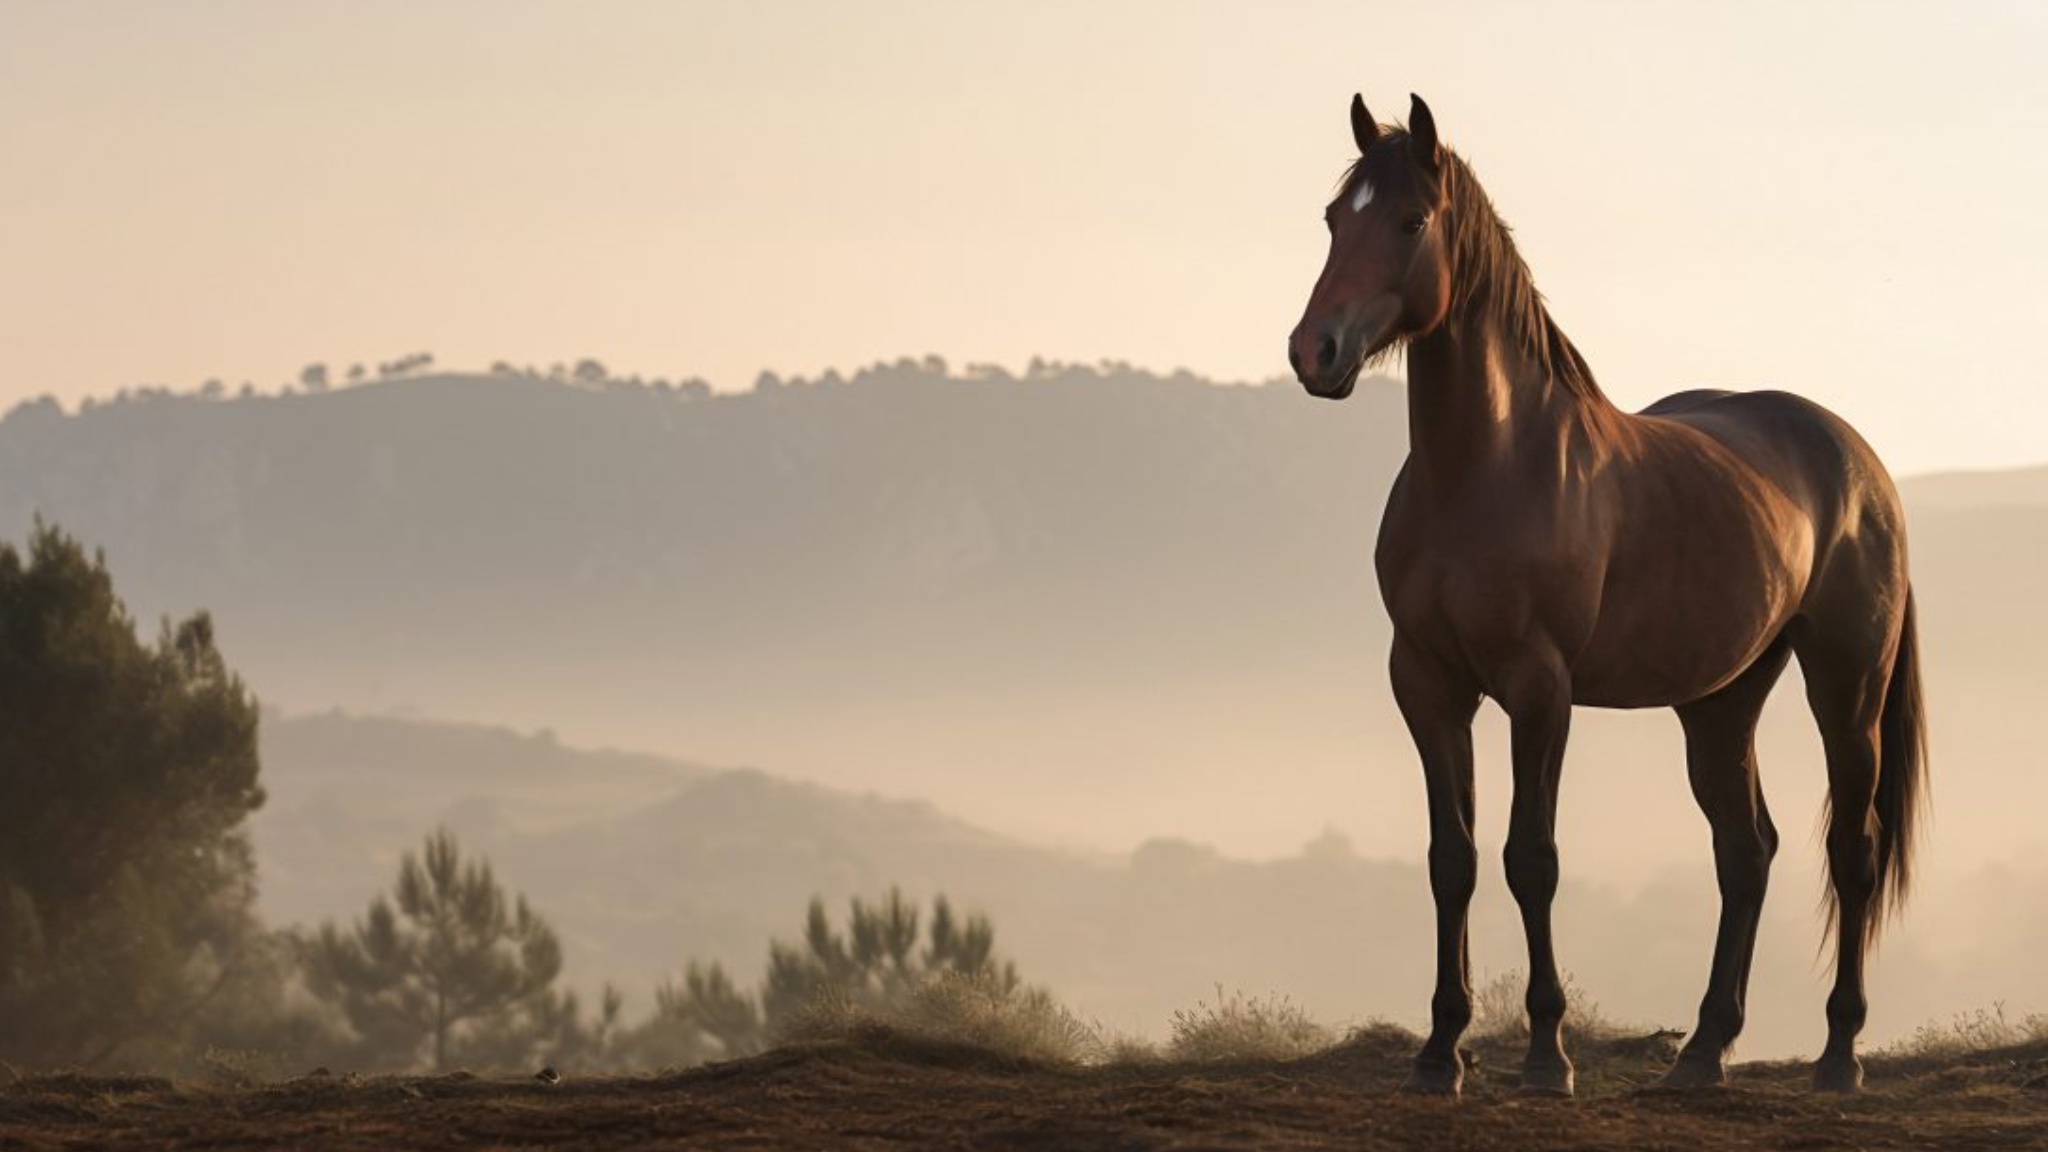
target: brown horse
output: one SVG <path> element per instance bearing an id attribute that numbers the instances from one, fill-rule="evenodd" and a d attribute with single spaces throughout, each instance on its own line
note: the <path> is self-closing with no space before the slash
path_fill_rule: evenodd
<path id="1" fill-rule="evenodd" d="M 1925 738 L 1901 503 L 1876 454 L 1842 419 L 1789 393 L 1698 391 L 1671 396 L 1632 416 L 1614 408 L 1546 309 L 1502 222 L 1465 162 L 1441 145 L 1429 108 L 1415 97 L 1408 128 L 1379 125 L 1355 97 L 1351 125 L 1360 154 L 1326 211 L 1331 251 L 1290 344 L 1290 361 L 1311 395 L 1344 399 L 1366 364 L 1398 347 L 1407 353 L 1410 453 L 1389 497 L 1376 549 L 1380 587 L 1393 623 L 1391 685 L 1426 772 L 1438 949 L 1432 1031 L 1416 1060 L 1407 1090 L 1456 1094 L 1463 1078 L 1458 1042 L 1471 1017 L 1466 915 L 1476 876 L 1471 722 L 1482 697 L 1492 697 L 1510 718 L 1514 789 L 1504 867 L 1523 920 L 1530 959 L 1524 1091 L 1569 1095 L 1574 1073 L 1560 1043 L 1565 1001 L 1552 950 L 1550 910 L 1560 874 L 1553 826 L 1572 706 L 1674 707 L 1683 727 L 1691 789 L 1710 823 L 1723 913 L 1698 1025 L 1664 1081 L 1673 1086 L 1719 1084 L 1743 1021 L 1748 973 L 1777 834 L 1764 804 L 1752 738 L 1766 697 L 1791 656 L 1798 656 L 1825 751 L 1829 788 L 1827 846 L 1837 951 L 1817 1088 L 1853 1092 L 1863 1076 L 1853 1044 L 1865 1020 L 1864 959 L 1884 917 L 1905 897 L 1926 776 Z"/>

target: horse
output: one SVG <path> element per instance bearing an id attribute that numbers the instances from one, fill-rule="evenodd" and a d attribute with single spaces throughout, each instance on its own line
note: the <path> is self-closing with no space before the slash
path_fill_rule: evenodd
<path id="1" fill-rule="evenodd" d="M 1457 1096 L 1465 1074 L 1458 1043 L 1472 1016 L 1466 916 L 1476 879 L 1472 718 L 1488 697 L 1510 718 L 1513 795 L 1503 863 L 1530 953 L 1522 1092 L 1571 1096 L 1575 1075 L 1560 1038 L 1566 1003 L 1553 952 L 1550 914 L 1560 874 L 1554 822 L 1573 706 L 1674 709 L 1682 727 L 1690 789 L 1710 824 L 1721 912 L 1706 990 L 1694 1029 L 1661 1082 L 1677 1089 L 1725 1084 L 1729 1050 L 1743 1027 L 1748 977 L 1769 870 L 1779 839 L 1760 788 L 1754 733 L 1767 696 L 1791 657 L 1798 658 L 1827 761 L 1827 926 L 1835 944 L 1826 1044 L 1812 1071 L 1817 1091 L 1856 1092 L 1864 1076 L 1854 1043 L 1866 1019 L 1865 956 L 1907 894 L 1927 785 L 1927 743 L 1903 513 L 1894 485 L 1872 449 L 1842 418 L 1787 392 L 1687 391 L 1629 415 L 1605 398 L 1585 360 L 1552 318 L 1508 230 L 1466 162 L 1441 142 L 1430 108 L 1414 96 L 1407 126 L 1379 124 L 1356 96 L 1349 111 L 1358 154 L 1326 209 L 1329 255 L 1289 343 L 1290 364 L 1310 396 L 1345 399 L 1366 366 L 1397 353 L 1406 358 L 1409 453 L 1388 495 L 1374 557 L 1379 587 L 1393 626 L 1389 679 L 1426 776 L 1437 956 L 1431 1027 L 1403 1089 Z"/>

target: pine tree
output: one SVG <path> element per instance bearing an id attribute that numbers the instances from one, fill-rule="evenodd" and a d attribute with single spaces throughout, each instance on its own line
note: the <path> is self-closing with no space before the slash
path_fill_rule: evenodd
<path id="1" fill-rule="evenodd" d="M 971 915 L 961 923 L 946 896 L 936 896 L 923 950 L 918 949 L 920 916 L 918 906 L 893 887 L 886 898 L 871 904 L 857 897 L 850 902 L 846 934 L 833 931 L 822 900 L 814 898 L 808 910 L 802 944 L 773 943 L 761 998 L 765 1028 L 771 1032 L 827 994 L 854 1007 L 885 1008 L 898 1004 L 930 976 L 945 972 L 985 977 L 1007 991 L 1018 985 L 1015 964 L 998 961 L 994 954 L 994 928 L 984 916 Z"/>
<path id="2" fill-rule="evenodd" d="M 447 1069 L 451 1048 L 467 1034 L 504 1028 L 509 1017 L 523 1011 L 558 1012 L 558 1007 L 541 1001 L 562 968 L 561 948 L 553 929 L 519 897 L 510 902 L 487 861 L 463 861 L 454 835 L 442 828 L 428 838 L 420 855 L 406 854 L 391 898 L 379 894 L 363 919 L 346 932 L 330 922 L 305 944 L 304 960 L 309 990 L 343 1010 L 370 1060 L 410 1066 L 429 1045 L 435 1070 Z"/>
<path id="3" fill-rule="evenodd" d="M 0 1059 L 21 1064 L 102 1064 L 127 1062 L 140 1045 L 176 1043 L 238 978 L 245 958 L 262 944 L 253 911 L 254 869 L 243 825 L 264 798 L 258 783 L 257 704 L 215 648 L 211 619 L 203 613 L 164 627 L 155 646 L 143 645 L 103 563 L 58 529 L 37 523 L 25 555 L 0 542 L 0 874 Z"/>
<path id="4" fill-rule="evenodd" d="M 895 888 L 875 903 L 854 897 L 844 933 L 836 930 L 821 898 L 814 898 L 808 906 L 800 942 L 773 941 L 758 997 L 743 994 L 719 964 L 688 963 L 682 983 L 666 982 L 656 992 L 656 1015 L 630 1041 L 638 1059 L 650 1064 L 685 1065 L 715 1057 L 730 1058 L 759 1052 L 807 1011 L 826 1003 L 885 1014 L 902 1009 L 929 980 L 946 973 L 973 977 L 1004 995 L 1020 987 L 1015 966 L 994 956 L 994 926 L 980 914 L 960 919 L 945 896 L 936 896 L 927 928 L 920 934 L 921 911 Z"/>
<path id="5" fill-rule="evenodd" d="M 656 989 L 656 1008 L 652 1018 L 625 1040 L 627 1060 L 638 1066 L 683 1067 L 714 1059 L 727 1059 L 759 1053 L 765 1045 L 765 1029 L 754 998 L 741 991 L 719 963 L 705 965 L 693 960 L 688 964 L 681 984 L 668 980 Z"/>
<path id="6" fill-rule="evenodd" d="M 595 1014 L 586 1016 L 577 992 L 546 989 L 517 1003 L 513 1008 L 478 1020 L 451 1044 L 451 1063 L 458 1066 L 505 1069 L 527 1069 L 549 1066 L 585 1072 L 617 1068 L 618 1022 L 624 999 L 614 987 L 605 985 Z"/>

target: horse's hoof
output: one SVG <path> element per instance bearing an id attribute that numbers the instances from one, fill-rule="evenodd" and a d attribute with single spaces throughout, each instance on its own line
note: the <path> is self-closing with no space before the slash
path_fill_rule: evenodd
<path id="1" fill-rule="evenodd" d="M 1448 1062 L 1418 1058 L 1400 1089 L 1402 1094 L 1458 1098 L 1461 1094 L 1463 1071 L 1461 1063 L 1454 1058 Z"/>
<path id="2" fill-rule="evenodd" d="M 1675 1063 L 1657 1082 L 1657 1088 L 1675 1090 L 1691 1090 L 1723 1087 L 1729 1082 L 1725 1063 L 1719 1056 L 1693 1056 L 1682 1053 Z"/>
<path id="3" fill-rule="evenodd" d="M 1860 1091 L 1863 1084 L 1863 1067 L 1860 1059 L 1852 1055 L 1844 1061 L 1824 1059 L 1815 1064 L 1813 1087 L 1818 1092 L 1838 1094 L 1852 1094 Z"/>
<path id="4" fill-rule="evenodd" d="M 1575 1071 L 1568 1061 L 1562 1064 L 1525 1064 L 1521 1074 L 1518 1094 L 1527 1097 L 1536 1097 L 1558 1099 L 1571 1099 L 1575 1092 Z"/>

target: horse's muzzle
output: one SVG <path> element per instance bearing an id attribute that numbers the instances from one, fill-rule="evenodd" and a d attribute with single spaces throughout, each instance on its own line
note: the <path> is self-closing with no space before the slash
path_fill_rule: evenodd
<path id="1" fill-rule="evenodd" d="M 1299 381 L 1312 396 L 1340 401 L 1352 393 L 1365 361 L 1392 341 L 1399 312 L 1399 300 L 1388 296 L 1349 323 L 1337 322 L 1315 329 L 1305 323 L 1294 331 L 1289 342 L 1289 360 Z"/>
<path id="2" fill-rule="evenodd" d="M 1332 326 L 1312 335 L 1298 329 L 1289 342 L 1289 359 L 1298 379 L 1310 394 L 1321 398 L 1340 399 L 1348 395 L 1354 385 L 1361 359 L 1348 346 L 1345 330 L 1338 326 Z"/>
<path id="3" fill-rule="evenodd" d="M 1318 380 L 1303 379 L 1302 383 L 1309 394 L 1318 398 L 1333 400 L 1343 400 L 1353 392 L 1363 364 L 1363 359 L 1354 359 L 1347 368 L 1333 378 L 1328 377 Z"/>

